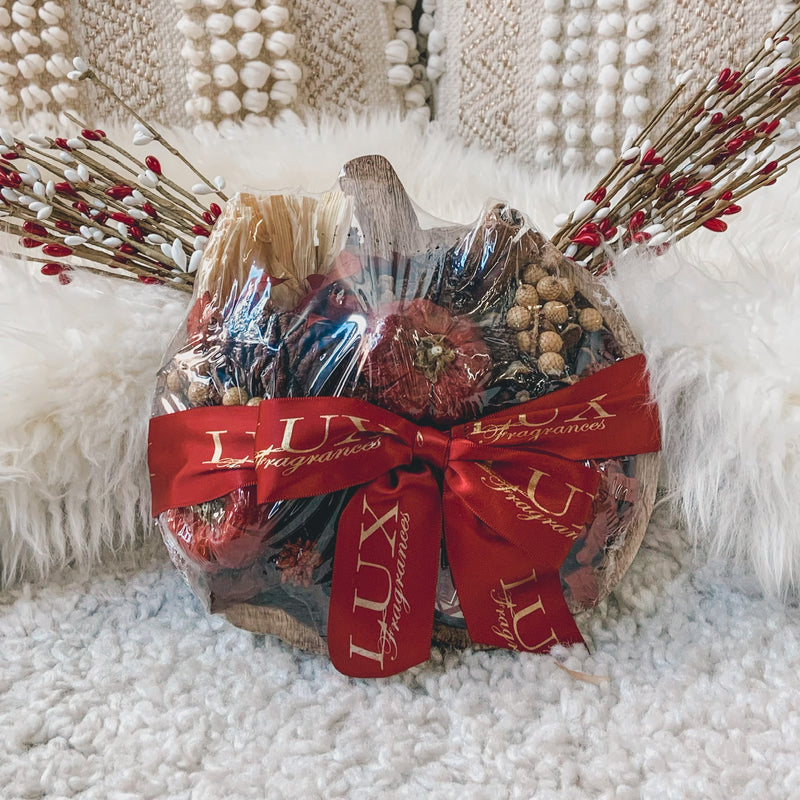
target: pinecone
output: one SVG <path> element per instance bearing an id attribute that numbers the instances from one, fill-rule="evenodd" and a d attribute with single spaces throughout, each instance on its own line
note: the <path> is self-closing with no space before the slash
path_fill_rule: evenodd
<path id="1" fill-rule="evenodd" d="M 352 367 L 353 355 L 351 350 L 361 342 L 360 335 L 354 325 L 345 320 L 339 322 L 319 321 L 310 325 L 300 333 L 291 335 L 290 360 L 287 369 L 291 376 L 290 389 L 291 396 L 314 396 L 332 394 L 340 396 L 353 396 L 355 388 L 352 381 L 344 386 L 342 382 Z"/>
<path id="2" fill-rule="evenodd" d="M 504 324 L 499 330 L 495 329 L 484 337 L 487 344 L 489 346 L 493 364 L 500 365 L 508 364 L 519 357 L 519 349 L 516 343 L 517 339 L 517 332 Z"/>

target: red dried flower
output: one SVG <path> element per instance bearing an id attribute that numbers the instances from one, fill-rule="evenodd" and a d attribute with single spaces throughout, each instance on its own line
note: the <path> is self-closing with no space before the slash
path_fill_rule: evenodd
<path id="1" fill-rule="evenodd" d="M 281 583 L 290 583 L 297 586 L 311 586 L 313 571 L 323 563 L 322 555 L 315 550 L 313 544 L 309 539 L 304 542 L 293 542 L 283 547 L 275 560 L 276 566 L 281 573 Z"/>
<path id="2" fill-rule="evenodd" d="M 718 218 L 712 218 L 707 220 L 702 223 L 703 227 L 715 232 L 725 232 L 727 229 L 727 224 L 722 220 Z"/>
<path id="3" fill-rule="evenodd" d="M 118 222 L 122 222 L 128 225 L 132 225 L 136 224 L 136 220 L 129 216 L 129 215 L 122 212 L 112 212 L 110 215 L 110 219 Z"/>
<path id="4" fill-rule="evenodd" d="M 111 187 L 105 190 L 105 194 L 117 200 L 121 200 L 131 195 L 134 191 L 132 187 L 124 184 L 120 184 Z"/>
<path id="5" fill-rule="evenodd" d="M 57 258 L 69 256 L 73 252 L 71 248 L 58 243 L 51 243 L 46 245 L 43 247 L 43 251 L 46 255 Z"/>
<path id="6" fill-rule="evenodd" d="M 366 349 L 363 374 L 369 389 L 370 400 L 387 409 L 416 421 L 451 424 L 474 416 L 482 407 L 480 396 L 490 377 L 492 365 L 489 349 L 483 339 L 481 329 L 466 316 L 454 317 L 445 309 L 427 300 L 417 299 L 407 303 L 393 303 L 379 311 L 371 327 L 373 332 L 365 341 Z"/>

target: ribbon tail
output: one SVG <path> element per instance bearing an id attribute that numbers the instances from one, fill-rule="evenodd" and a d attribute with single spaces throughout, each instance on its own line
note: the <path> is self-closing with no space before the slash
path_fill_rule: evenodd
<path id="1" fill-rule="evenodd" d="M 460 601 L 469 634 L 474 642 L 518 651 L 545 652 L 557 644 L 583 643 L 583 639 L 570 612 L 563 594 L 559 571 L 566 552 L 553 553 L 550 557 L 532 554 L 532 548 L 522 548 L 484 522 L 471 511 L 448 486 L 444 498 L 445 531 L 447 555 Z M 549 531 L 541 526 L 529 523 L 529 533 L 533 540 L 550 536 Z"/>
<path id="2" fill-rule="evenodd" d="M 382 677 L 394 675 L 429 659 L 442 526 L 441 498 L 437 483 L 429 469 L 422 466 L 418 469 L 397 469 L 377 478 L 357 491 L 343 512 L 338 525 L 328 623 L 328 647 L 332 664 L 343 674 L 353 677 Z"/>

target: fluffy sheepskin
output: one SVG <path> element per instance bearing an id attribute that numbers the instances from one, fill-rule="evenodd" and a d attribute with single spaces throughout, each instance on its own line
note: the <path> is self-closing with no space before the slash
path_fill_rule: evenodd
<path id="1" fill-rule="evenodd" d="M 704 236 L 651 264 L 639 259 L 625 259 L 611 285 L 647 347 L 665 432 L 666 483 L 697 538 L 754 569 L 766 588 L 783 592 L 795 587 L 800 570 L 797 481 L 800 474 L 800 363 L 793 353 L 800 331 L 797 273 L 793 269 L 799 231 L 795 172 L 773 189 L 761 191 L 725 236 Z M 164 347 L 181 320 L 186 301 L 165 291 L 83 277 L 67 288 L 45 281 L 14 261 L 0 263 L 0 563 L 4 582 L 23 575 L 40 576 L 69 561 L 83 567 L 95 562 L 106 549 L 130 545 L 147 525 L 148 496 L 144 436 L 153 381 Z M 389 157 L 416 203 L 437 217 L 462 222 L 474 220 L 488 197 L 502 198 L 524 210 L 548 233 L 555 214 L 573 207 L 593 184 L 593 175 L 533 174 L 454 144 L 431 127 L 424 130 L 388 117 L 303 128 L 293 124 L 202 134 L 199 140 L 180 135 L 182 151 L 209 174 L 225 174 L 231 189 L 301 187 L 315 192 L 332 186 L 342 162 L 358 155 L 377 151 Z"/>
<path id="2" fill-rule="evenodd" d="M 97 560 L 103 546 L 115 548 L 131 544 L 149 521 L 143 456 L 146 450 L 146 426 L 156 369 L 170 336 L 182 314 L 186 302 L 175 293 L 78 277 L 74 285 L 63 287 L 56 281 L 35 279 L 22 265 L 5 260 L 0 265 L 0 520 L 0 565 L 4 582 L 18 576 L 43 577 L 51 568 L 73 562 L 83 567 Z"/>
<path id="3" fill-rule="evenodd" d="M 784 595 L 797 589 L 800 576 L 800 370 L 796 344 L 800 339 L 800 283 L 796 273 L 736 257 L 726 265 L 724 275 L 705 271 L 676 254 L 650 262 L 637 258 L 621 260 L 611 288 L 627 315 L 644 340 L 653 388 L 663 420 L 665 471 L 663 482 L 697 538 L 710 546 L 710 551 L 739 567 L 753 569 L 767 592 Z"/>

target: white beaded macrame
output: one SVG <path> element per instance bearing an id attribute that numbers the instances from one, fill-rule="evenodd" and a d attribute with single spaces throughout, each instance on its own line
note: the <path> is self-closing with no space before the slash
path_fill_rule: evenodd
<path id="1" fill-rule="evenodd" d="M 77 96 L 77 88 L 65 77 L 72 68 L 69 56 L 70 37 L 62 25 L 66 13 L 62 4 L 53 0 L 38 4 L 35 0 L 17 0 L 12 3 L 4 2 L 0 8 L 0 71 L 0 115 L 34 115 L 40 112 L 54 112 L 59 108 L 74 102 Z"/>
<path id="2" fill-rule="evenodd" d="M 430 117 L 430 109 L 427 101 L 431 95 L 431 86 L 426 68 L 421 62 L 421 55 L 429 48 L 428 35 L 430 31 L 427 20 L 421 24 L 416 32 L 413 26 L 413 15 L 420 0 L 389 0 L 383 3 L 390 15 L 391 28 L 394 32 L 394 38 L 386 44 L 384 51 L 387 63 L 387 77 L 389 84 L 402 95 L 402 103 L 407 112 L 422 121 L 427 121 Z M 428 16 L 428 20 L 432 23 L 432 17 Z"/>
<path id="3" fill-rule="evenodd" d="M 554 157 L 554 146 L 559 133 L 560 111 L 557 93 L 560 81 L 560 75 L 556 65 L 563 59 L 562 39 L 563 29 L 562 18 L 563 0 L 547 0 L 544 5 L 545 12 L 541 19 L 541 32 L 543 38 L 540 49 L 541 66 L 535 77 L 535 85 L 541 90 L 536 102 L 540 114 L 536 131 L 539 144 L 536 153 L 536 160 L 540 163 L 549 163 Z"/>
<path id="4" fill-rule="evenodd" d="M 614 126 L 614 119 L 617 109 L 617 96 L 620 79 L 620 63 L 621 48 L 617 38 L 624 25 L 620 10 L 623 5 L 623 0 L 599 0 L 598 5 L 601 15 L 598 27 L 597 72 L 598 95 L 594 105 L 595 122 L 591 130 L 591 142 L 597 149 L 595 160 L 601 167 L 609 167 L 616 157 L 616 142 Z"/>
<path id="5" fill-rule="evenodd" d="M 648 90 L 653 77 L 652 72 L 645 64 L 654 51 L 650 39 L 659 25 L 655 13 L 656 0 L 628 0 L 627 4 L 631 14 L 626 27 L 627 43 L 625 49 L 625 59 L 626 67 L 623 79 L 625 98 L 622 104 L 622 115 L 627 125 L 627 135 L 634 135 L 639 132 L 642 124 L 647 118 L 653 106 Z"/>
<path id="6" fill-rule="evenodd" d="M 252 117 L 292 117 L 305 111 L 340 115 L 377 108 L 407 112 L 427 121 L 431 88 L 424 60 L 432 25 L 433 0 L 425 0 L 417 31 L 417 0 L 232 0 L 71 0 L 0 0 L 0 119 L 11 125 L 24 121 L 40 129 L 57 128 L 57 113 L 70 108 L 88 124 L 110 124 L 119 114 L 90 86 L 66 80 L 74 55 L 85 57 L 131 106 L 155 122 L 190 127 L 197 123 L 225 126 Z M 434 36 L 430 47 L 443 51 L 443 38 Z"/>
<path id="7" fill-rule="evenodd" d="M 437 53 L 429 44 L 428 75 L 434 86 L 433 112 L 442 128 L 464 140 L 532 165 L 607 168 L 671 90 L 676 76 L 695 66 L 700 75 L 717 73 L 728 61 L 757 46 L 763 33 L 798 5 L 794 0 L 500 0 L 435 0 L 434 29 L 443 44 Z"/>
<path id="8" fill-rule="evenodd" d="M 421 0 L 422 13 L 419 20 L 419 35 L 427 38 L 426 44 L 428 53 L 427 62 L 425 66 L 425 75 L 431 89 L 445 72 L 447 59 L 447 48 L 446 35 L 442 27 L 436 25 L 437 0 Z"/>
<path id="9" fill-rule="evenodd" d="M 296 42 L 296 35 L 286 29 L 291 16 L 283 0 L 174 0 L 182 13 L 177 27 L 186 40 L 181 53 L 187 64 L 186 80 L 192 96 L 186 103 L 186 112 L 194 121 L 207 120 L 218 122 L 228 119 L 238 120 L 249 115 L 271 116 L 294 105 L 298 95 L 298 85 L 302 79 L 302 69 L 289 57 Z"/>

